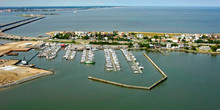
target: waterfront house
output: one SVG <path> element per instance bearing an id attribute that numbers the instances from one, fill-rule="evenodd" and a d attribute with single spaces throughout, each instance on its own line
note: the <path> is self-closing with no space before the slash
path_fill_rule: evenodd
<path id="1" fill-rule="evenodd" d="M 184 48 L 185 47 L 184 44 L 180 44 L 179 43 L 178 48 Z"/>
<path id="2" fill-rule="evenodd" d="M 135 43 L 134 45 L 134 49 L 135 48 L 139 49 L 140 47 L 141 46 L 137 43 Z"/>
<path id="3" fill-rule="evenodd" d="M 143 39 L 141 38 L 143 38 L 143 34 L 137 34 L 137 38 Z"/>
<path id="4" fill-rule="evenodd" d="M 168 38 L 170 36 L 167 34 L 165 34 L 165 37 Z"/>
<path id="5" fill-rule="evenodd" d="M 155 38 L 150 39 L 153 41 L 151 42 L 155 42 Z"/>
<path id="6" fill-rule="evenodd" d="M 153 49 L 154 47 L 154 45 L 150 44 L 149 44 L 149 48 Z"/>
<path id="7" fill-rule="evenodd" d="M 172 42 L 177 43 L 178 43 L 178 39 L 176 38 L 171 38 Z"/>
<path id="8" fill-rule="evenodd" d="M 167 49 L 171 48 L 171 46 L 172 48 L 171 43 L 167 43 L 166 46 Z"/>
<path id="9" fill-rule="evenodd" d="M 220 52 L 220 48 L 215 51 Z"/>

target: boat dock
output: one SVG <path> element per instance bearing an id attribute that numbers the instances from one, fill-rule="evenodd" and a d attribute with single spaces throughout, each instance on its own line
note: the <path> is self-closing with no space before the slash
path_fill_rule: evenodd
<path id="1" fill-rule="evenodd" d="M 82 55 L 80 63 L 84 63 L 87 59 L 87 54 L 88 56 L 87 50 L 84 49 L 82 53 Z"/>
<path id="2" fill-rule="evenodd" d="M 38 51 L 34 56 L 30 58 L 27 62 L 28 63 L 33 59 L 40 53 Z"/>
<path id="3" fill-rule="evenodd" d="M 131 69 L 132 69 L 134 73 L 139 74 L 137 73 L 142 73 L 142 70 L 140 70 L 144 68 L 143 67 L 138 65 L 140 64 L 137 62 L 136 63 L 136 58 L 135 57 L 132 53 L 127 50 L 123 49 L 121 49 L 122 52 L 126 59 L 129 64 L 130 66 L 131 64 Z"/>
<path id="4" fill-rule="evenodd" d="M 73 60 L 74 59 L 77 52 L 78 51 L 74 51 L 73 48 L 73 46 L 71 45 L 69 45 L 65 48 L 66 52 L 63 58 L 67 60 Z"/>
<path id="5" fill-rule="evenodd" d="M 115 52 L 115 50 L 111 49 L 104 49 L 104 51 L 106 62 L 106 69 L 107 71 L 111 71 L 112 70 L 117 71 L 121 70 L 121 65 L 120 67 L 119 61 Z"/>
<path id="6" fill-rule="evenodd" d="M 165 55 L 164 52 L 159 49 L 158 50 L 161 54 Z"/>
<path id="7" fill-rule="evenodd" d="M 56 44 L 52 45 L 54 46 L 48 46 L 42 51 L 44 52 L 42 52 L 37 56 L 40 57 L 47 57 L 45 58 L 50 60 L 53 59 L 57 56 L 57 54 L 60 49 L 62 47 Z"/>

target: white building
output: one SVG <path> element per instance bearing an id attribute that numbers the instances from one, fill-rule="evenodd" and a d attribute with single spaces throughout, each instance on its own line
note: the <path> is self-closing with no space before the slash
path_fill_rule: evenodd
<path id="1" fill-rule="evenodd" d="M 137 34 L 137 38 L 141 38 L 142 39 L 143 38 L 143 34 Z"/>
<path id="2" fill-rule="evenodd" d="M 87 33 L 88 32 L 82 31 L 75 31 L 75 35 L 81 36 L 85 36 Z"/>
<path id="3" fill-rule="evenodd" d="M 171 46 L 172 48 L 171 43 L 167 43 L 166 46 L 167 49 L 171 48 Z"/>

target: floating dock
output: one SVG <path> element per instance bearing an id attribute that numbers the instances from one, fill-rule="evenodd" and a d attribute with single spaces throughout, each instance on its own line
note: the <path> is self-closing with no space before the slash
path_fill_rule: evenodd
<path id="1" fill-rule="evenodd" d="M 132 69 L 134 73 L 142 73 L 142 71 L 139 66 L 139 64 L 140 63 L 136 62 L 136 58 L 135 57 L 132 53 L 127 50 L 123 49 L 121 49 L 122 52 L 128 63 L 131 67 L 131 69 Z"/>
<path id="2" fill-rule="evenodd" d="M 111 71 L 112 70 L 117 71 L 121 70 L 121 65 L 120 67 L 119 61 L 115 52 L 115 50 L 111 49 L 104 49 L 104 51 L 106 62 L 106 69 L 107 71 Z"/>
<path id="3" fill-rule="evenodd" d="M 46 57 L 46 59 L 50 59 L 48 60 L 54 59 L 57 55 L 58 52 L 61 48 L 62 47 L 56 44 L 52 46 L 48 46 L 42 51 L 44 52 L 42 52 L 37 56 L 40 57 Z"/>
<path id="4" fill-rule="evenodd" d="M 84 63 L 86 61 L 88 52 L 86 52 L 88 51 L 84 49 L 82 53 L 82 55 L 80 63 Z"/>
<path id="5" fill-rule="evenodd" d="M 69 45 L 65 48 L 66 52 L 63 58 L 67 60 L 73 60 L 74 59 L 77 52 L 76 50 L 75 52 L 72 45 Z"/>

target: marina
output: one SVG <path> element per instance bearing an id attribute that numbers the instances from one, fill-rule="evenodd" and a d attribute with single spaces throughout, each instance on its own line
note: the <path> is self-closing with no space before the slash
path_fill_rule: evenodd
<path id="1" fill-rule="evenodd" d="M 131 68 L 135 74 L 139 74 L 143 72 L 141 71 L 145 68 L 142 66 L 142 63 L 140 67 L 139 62 L 137 62 L 135 57 L 132 53 L 125 49 L 121 49 L 122 52 L 125 57 L 125 58 L 129 64 Z"/>
<path id="2" fill-rule="evenodd" d="M 86 60 L 85 59 L 85 64 L 95 64 L 95 59 L 94 61 L 95 54 L 93 50 L 91 49 L 89 49 L 87 53 Z"/>
<path id="3" fill-rule="evenodd" d="M 89 64 L 95 64 L 95 60 L 94 57 L 95 59 L 95 54 L 93 49 L 92 48 L 91 46 L 89 49 L 90 50 L 85 49 L 83 50 L 81 59 L 80 63 Z"/>
<path id="4" fill-rule="evenodd" d="M 46 59 L 50 60 L 55 58 L 56 57 L 58 52 L 61 48 L 61 46 L 57 44 L 53 44 L 51 45 L 50 43 L 49 46 L 48 44 L 44 50 L 42 50 L 42 52 L 37 56 L 40 57 L 46 57 Z"/>
<path id="5" fill-rule="evenodd" d="M 117 71 L 121 70 L 121 65 L 120 67 L 119 61 L 115 52 L 115 50 L 111 49 L 104 49 L 104 56 L 105 54 L 106 63 L 105 67 L 107 71 L 114 71 L 112 70 Z"/>
<path id="6" fill-rule="evenodd" d="M 114 2 L 110 1 L 106 2 L 98 1 L 100 6 L 101 3 L 109 5 L 112 3 L 124 7 L 120 8 L 89 10 L 84 10 L 59 11 L 55 11 L 66 7 L 24 7 L 15 7 L 16 10 L 21 10 L 21 12 L 0 12 L 1 16 L 0 24 L 5 24 L 23 19 L 15 15 L 45 14 L 46 18 L 14 28 L 4 31 L 7 33 L 0 33 L 0 37 L 3 41 L 0 45 L 0 56 L 2 56 L 0 62 L 0 93 L 0 110 L 42 110 L 46 109 L 59 110 L 68 110 L 75 109 L 86 110 L 90 109 L 95 110 L 101 110 L 105 109 L 110 110 L 158 110 L 162 109 L 167 110 L 219 110 L 219 92 L 220 76 L 219 71 L 220 59 L 220 55 L 210 55 L 214 52 L 212 47 L 216 46 L 218 42 L 208 43 L 197 43 L 197 41 L 209 42 L 217 40 L 220 41 L 219 26 L 219 18 L 220 8 L 214 6 L 219 5 L 214 1 L 208 3 L 194 0 L 187 3 L 173 2 L 169 5 L 185 5 L 183 6 L 160 6 L 162 5 L 168 5 L 166 1 L 156 2 L 148 2 L 146 6 L 140 7 L 136 5 L 145 5 L 143 1 L 120 1 Z M 68 1 L 59 2 L 55 1 L 47 3 L 38 1 L 38 5 L 68 4 Z M 208 46 L 212 49 L 206 52 L 209 54 L 200 54 L 200 47 Z M 94 2 L 71 2 L 76 5 L 97 4 Z M 93 59 L 96 65 L 84 65 L 88 58 Z M 5 2 L 5 5 L 30 5 L 32 4 Z M 44 42 L 46 46 L 40 49 L 32 45 Z M 55 50 L 56 46 L 62 48 L 56 51 L 56 55 L 50 54 Z M 117 70 L 115 62 L 117 59 L 121 70 Z M 6 44 L 3 40 L 10 40 L 15 43 Z M 57 38 L 53 38 L 52 34 L 44 34 L 53 31 Z M 85 53 L 83 63 L 80 64 L 84 49 Z M 105 68 L 107 63 L 111 65 L 110 71 Z M 55 57 L 51 60 L 47 60 L 45 56 L 50 56 Z M 35 67 L 29 67 L 28 64 L 35 64 Z M 47 15 L 51 13 L 59 14 L 53 16 Z M 14 7 L 2 7 L 8 10 Z M 152 4 L 158 4 L 158 6 L 147 6 Z M 130 7 L 124 6 L 123 5 L 135 5 Z M 9 25 L 0 29 L 14 26 Z M 23 66 L 19 65 L 21 62 L 26 65 Z M 94 46 L 100 51 L 95 51 Z M 39 8 L 39 11 L 31 10 Z M 124 53 L 119 49 L 125 49 Z M 43 77 L 52 74 L 54 76 Z M 26 41 L 22 43 L 16 41 Z M 67 47 L 71 44 L 71 49 Z M 142 71 L 141 75 L 138 68 Z M 206 7 L 202 5 L 211 5 Z M 87 48 L 88 45 L 93 48 Z M 25 57 L 27 60 L 21 60 Z M 30 81 L 36 78 L 40 79 Z M 16 25 L 23 22 L 13 24 Z M 191 47 L 195 46 L 195 50 Z"/>
<path id="7" fill-rule="evenodd" d="M 76 55 L 77 51 L 75 51 L 75 48 L 74 50 L 72 45 L 68 45 L 65 49 L 66 51 L 65 55 L 63 57 L 64 59 L 69 60 L 74 60 L 74 59 Z"/>
<path id="8" fill-rule="evenodd" d="M 84 63 L 86 61 L 87 57 L 87 50 L 84 49 L 82 53 L 82 55 L 80 63 Z"/>

